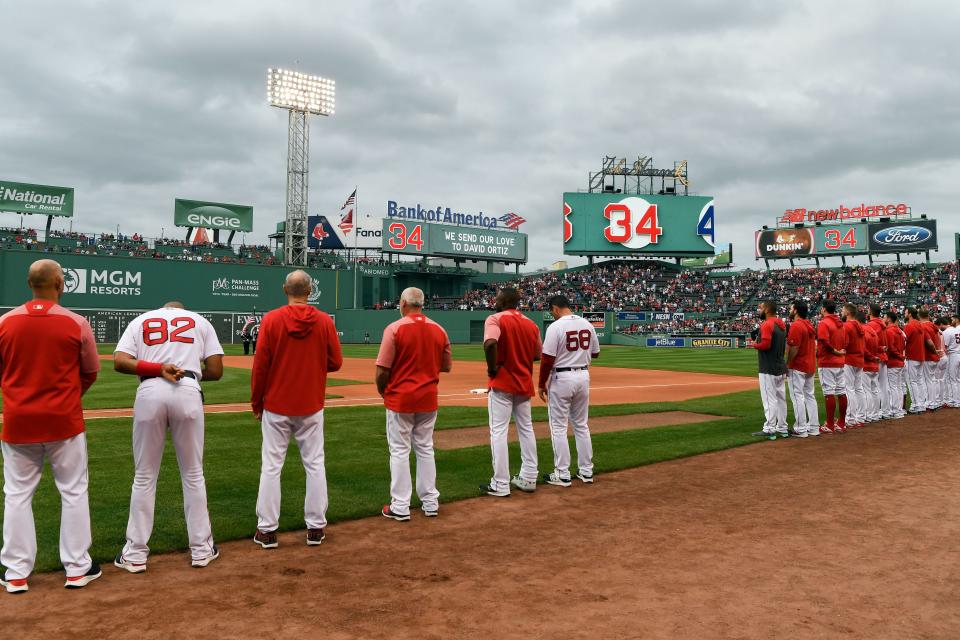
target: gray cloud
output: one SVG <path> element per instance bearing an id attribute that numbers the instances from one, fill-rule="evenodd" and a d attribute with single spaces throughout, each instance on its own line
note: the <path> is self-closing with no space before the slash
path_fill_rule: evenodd
<path id="1" fill-rule="evenodd" d="M 896 6 L 869 2 L 684 2 L 665 5 L 631 2 L 347 2 L 234 3 L 0 2 L 8 29 L 0 43 L 0 58 L 7 62 L 0 90 L 0 177 L 77 187 L 76 229 L 122 229 L 154 235 L 172 226 L 172 199 L 179 196 L 249 203 L 256 207 L 255 236 L 263 240 L 283 213 L 286 114 L 267 106 L 264 94 L 265 68 L 284 65 L 338 79 L 337 115 L 312 120 L 311 211 L 333 213 L 357 184 L 363 211 L 382 216 L 388 199 L 490 213 L 518 212 L 529 219 L 532 267 L 560 259 L 560 193 L 583 188 L 604 155 L 652 155 L 663 167 L 687 158 L 694 191 L 717 197 L 719 242 L 734 242 L 739 264 L 752 264 L 752 231 L 786 208 L 868 200 L 906 202 L 940 220 L 944 247 L 960 225 L 952 218 L 960 158 L 960 86 L 955 82 L 960 12 L 955 3 L 931 1 Z"/>

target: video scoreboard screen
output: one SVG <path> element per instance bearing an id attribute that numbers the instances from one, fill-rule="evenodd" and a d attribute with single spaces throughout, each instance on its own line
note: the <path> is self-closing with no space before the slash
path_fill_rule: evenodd
<path id="1" fill-rule="evenodd" d="M 457 258 L 472 260 L 525 263 L 527 259 L 527 234 L 487 228 L 436 224 L 425 222 L 388 218 L 383 220 L 382 251 L 386 253 Z"/>
<path id="2" fill-rule="evenodd" d="M 600 256 L 641 255 L 672 257 L 707 257 L 715 254 L 715 214 L 713 197 L 702 196 L 644 195 L 603 193 L 568 193 L 563 193 L 563 222 L 564 254 L 569 255 L 596 255 Z"/>
<path id="3" fill-rule="evenodd" d="M 760 230 L 755 233 L 756 258 L 768 259 L 789 259 L 877 253 L 899 253 L 932 250 L 938 249 L 936 220 L 910 220 L 895 222 L 881 222 L 780 228 Z"/>

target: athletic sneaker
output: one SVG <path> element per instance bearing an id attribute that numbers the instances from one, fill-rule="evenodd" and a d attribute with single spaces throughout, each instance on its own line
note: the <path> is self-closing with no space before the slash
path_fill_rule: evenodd
<path id="1" fill-rule="evenodd" d="M 552 473 L 543 475 L 543 481 L 554 486 L 570 487 L 572 483 L 569 477 L 565 478 L 560 476 L 556 471 Z"/>
<path id="2" fill-rule="evenodd" d="M 258 529 L 253 539 L 254 542 L 265 549 L 272 549 L 278 547 L 278 539 L 275 531 L 267 532 Z"/>
<path id="3" fill-rule="evenodd" d="M 316 546 L 321 544 L 325 538 L 325 534 L 323 528 L 307 528 L 306 543 L 309 546 Z"/>
<path id="4" fill-rule="evenodd" d="M 74 589 L 82 588 L 103 575 L 99 565 L 95 563 L 92 563 L 90 569 L 82 576 L 66 577 L 65 588 Z"/>
<path id="5" fill-rule="evenodd" d="M 819 433 L 824 434 L 833 434 L 835 426 L 827 424 L 819 426 Z"/>
<path id="6" fill-rule="evenodd" d="M 536 481 L 529 481 L 519 477 L 520 476 L 514 476 L 511 480 L 511 485 L 519 489 L 524 492 L 531 493 L 536 492 Z"/>
<path id="7" fill-rule="evenodd" d="M 29 588 L 27 579 L 12 579 L 10 580 L 0 579 L 0 586 L 4 587 L 8 593 L 14 594 L 27 592 Z"/>
<path id="8" fill-rule="evenodd" d="M 505 489 L 498 489 L 494 488 L 492 484 L 489 483 L 480 485 L 479 490 L 484 494 L 495 497 L 510 497 L 510 492 L 509 488 Z"/>
<path id="9" fill-rule="evenodd" d="M 438 509 L 429 510 L 425 508 L 424 507 L 423 512 L 423 513 L 425 517 L 438 517 L 439 513 Z"/>
<path id="10" fill-rule="evenodd" d="M 405 515 L 396 513 L 392 511 L 390 505 L 385 505 L 381 511 L 381 515 L 386 518 L 395 520 L 401 522 L 409 521 L 410 517 L 409 513 Z"/>
<path id="11" fill-rule="evenodd" d="M 789 431 L 778 431 L 776 435 L 781 438 L 786 438 L 790 437 L 790 435 Z"/>
<path id="12" fill-rule="evenodd" d="M 585 484 L 590 484 L 594 482 L 593 473 L 588 474 L 578 471 L 577 476 L 575 476 Z"/>
<path id="13" fill-rule="evenodd" d="M 798 432 L 794 431 L 794 432 L 790 434 L 790 437 L 801 438 L 807 438 L 808 436 L 809 435 L 805 432 Z"/>
<path id="14" fill-rule="evenodd" d="M 212 554 L 203 558 L 197 559 L 193 559 L 191 562 L 191 566 L 194 568 L 203 568 L 209 565 L 210 563 L 219 558 L 220 554 L 218 546 L 214 543 Z"/>
<path id="15" fill-rule="evenodd" d="M 775 432 L 759 431 L 757 432 L 753 432 L 751 435 L 755 437 L 761 437 L 766 438 L 770 440 L 776 440 L 777 437 Z"/>
<path id="16" fill-rule="evenodd" d="M 849 427 L 845 424 L 836 424 L 834 427 L 834 433 L 844 433 L 847 429 Z"/>
<path id="17" fill-rule="evenodd" d="M 141 573 L 147 571 L 146 563 L 134 563 L 123 558 L 122 551 L 116 555 L 114 562 L 115 567 L 126 570 L 131 573 Z"/>

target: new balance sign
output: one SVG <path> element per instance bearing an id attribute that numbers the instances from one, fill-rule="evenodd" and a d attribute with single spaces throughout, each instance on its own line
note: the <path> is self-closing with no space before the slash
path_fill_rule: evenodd
<path id="1" fill-rule="evenodd" d="M 248 232 L 252 231 L 252 224 L 253 208 L 248 206 L 210 202 L 175 199 L 175 225 L 186 227 L 197 227 Z"/>

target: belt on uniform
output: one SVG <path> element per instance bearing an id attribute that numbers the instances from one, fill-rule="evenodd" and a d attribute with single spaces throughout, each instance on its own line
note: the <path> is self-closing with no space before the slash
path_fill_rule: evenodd
<path id="1" fill-rule="evenodd" d="M 558 372 L 579 371 L 584 371 L 589 369 L 586 365 L 582 367 L 575 367 L 555 368 L 554 371 L 560 373 Z"/>
<path id="2" fill-rule="evenodd" d="M 197 375 L 191 371 L 185 371 L 183 376 L 191 378 L 195 380 L 199 380 Z M 150 379 L 156 378 L 161 376 L 147 376 L 145 377 L 139 377 L 140 383 Z"/>

